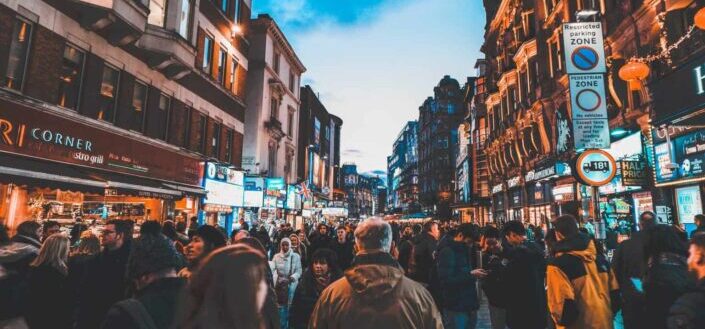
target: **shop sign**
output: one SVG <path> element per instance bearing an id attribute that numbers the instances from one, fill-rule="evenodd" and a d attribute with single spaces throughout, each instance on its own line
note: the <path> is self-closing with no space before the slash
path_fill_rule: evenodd
<path id="1" fill-rule="evenodd" d="M 649 89 L 653 96 L 653 102 L 654 114 L 653 125 L 658 126 L 663 123 L 670 123 L 678 125 L 677 119 L 681 118 L 700 110 L 705 107 L 705 57 L 702 56 L 689 62 L 663 77 L 659 79 L 655 79 Z"/>
<path id="2" fill-rule="evenodd" d="M 244 207 L 253 207 L 257 208 L 262 207 L 263 203 L 264 195 L 264 178 L 256 177 L 245 177 L 244 182 Z"/>
<path id="3" fill-rule="evenodd" d="M 220 165 L 209 161 L 206 165 L 206 173 L 205 178 L 225 182 L 236 185 L 243 186 L 244 184 L 244 172 L 232 169 L 227 166 Z"/>
<path id="4" fill-rule="evenodd" d="M 669 224 L 673 222 L 673 213 L 672 208 L 668 206 L 661 205 L 659 206 L 655 206 L 655 211 L 657 218 L 657 222 L 660 224 Z"/>
<path id="5" fill-rule="evenodd" d="M 271 208 L 284 208 L 284 204 L 286 197 L 287 190 L 285 182 L 283 178 L 277 177 L 279 178 L 266 178 L 265 180 L 266 186 L 264 202 L 264 207 Z"/>
<path id="6" fill-rule="evenodd" d="M 559 177 L 569 176 L 573 173 L 572 172 L 570 165 L 567 163 L 561 162 L 557 162 L 555 166 L 556 174 Z"/>
<path id="7" fill-rule="evenodd" d="M 670 146 L 666 143 L 658 144 L 654 146 L 654 156 L 656 176 L 656 181 L 659 183 L 683 179 L 697 178 L 705 176 L 705 130 L 700 130 L 677 137 L 672 140 Z"/>
<path id="8" fill-rule="evenodd" d="M 646 167 L 646 163 L 641 160 L 622 160 L 620 164 L 621 165 L 622 185 L 627 186 L 644 186 L 648 185 L 648 171 Z"/>
<path id="9" fill-rule="evenodd" d="M 321 214 L 325 216 L 343 217 L 347 217 L 348 215 L 348 209 L 344 208 L 324 208 L 321 210 Z"/>
<path id="10" fill-rule="evenodd" d="M 580 74 L 580 75 L 569 75 L 573 129 L 575 140 L 575 147 L 579 149 L 584 148 L 608 148 L 610 144 L 610 140 L 609 125 L 607 113 L 607 105 L 605 93 L 604 78 L 602 74 Z"/>
<path id="11" fill-rule="evenodd" d="M 202 172 L 199 159 L 162 148 L 89 125 L 83 124 L 59 115 L 0 99 L 0 152 L 5 152 L 116 172 L 140 176 L 146 178 L 173 181 L 193 185 L 199 185 Z"/>
<path id="12" fill-rule="evenodd" d="M 583 23 L 567 23 L 563 24 L 563 41 L 566 67 L 566 72 L 569 74 L 605 73 L 606 71 L 602 26 L 600 22 L 585 22 Z"/>
<path id="13" fill-rule="evenodd" d="M 694 185 L 675 189 L 678 212 L 678 217 L 681 223 L 686 224 L 690 224 L 694 223 L 694 217 L 698 214 L 702 214 L 703 210 L 702 205 L 700 185 Z"/>
<path id="14" fill-rule="evenodd" d="M 556 166 L 552 166 L 547 168 L 541 169 L 537 171 L 532 170 L 528 172 L 525 176 L 525 181 L 527 182 L 531 182 L 535 180 L 539 180 L 542 179 L 556 175 Z"/>
<path id="15" fill-rule="evenodd" d="M 513 188 L 517 186 L 521 183 L 521 176 L 516 176 L 508 180 L 507 181 L 507 188 L 509 189 Z"/>
<path id="16" fill-rule="evenodd" d="M 204 199 L 204 204 L 214 204 L 233 207 L 242 207 L 244 204 L 244 173 L 216 163 L 210 162 L 205 163 L 205 169 L 203 186 L 207 193 Z"/>
<path id="17" fill-rule="evenodd" d="M 497 184 L 492 187 L 492 194 L 494 194 L 499 193 L 503 191 L 503 184 Z"/>
<path id="18" fill-rule="evenodd" d="M 294 210 L 301 209 L 301 195 L 298 190 L 296 186 L 297 185 L 287 185 L 286 205 L 285 208 L 289 210 Z"/>
<path id="19" fill-rule="evenodd" d="M 616 162 L 610 154 L 602 150 L 588 150 L 579 155 L 576 162 L 577 179 L 589 186 L 601 186 L 610 182 L 617 173 Z"/>
<path id="20" fill-rule="evenodd" d="M 552 191 L 555 200 L 558 201 L 570 201 L 574 200 L 574 194 L 575 192 L 574 187 L 571 183 L 570 185 L 560 185 L 553 188 Z"/>

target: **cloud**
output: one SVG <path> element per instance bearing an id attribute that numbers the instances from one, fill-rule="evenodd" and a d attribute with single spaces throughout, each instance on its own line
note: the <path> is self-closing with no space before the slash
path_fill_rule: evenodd
<path id="1" fill-rule="evenodd" d="M 364 153 L 360 150 L 356 149 L 345 149 L 341 152 L 344 157 L 357 158 L 361 157 L 363 154 Z"/>

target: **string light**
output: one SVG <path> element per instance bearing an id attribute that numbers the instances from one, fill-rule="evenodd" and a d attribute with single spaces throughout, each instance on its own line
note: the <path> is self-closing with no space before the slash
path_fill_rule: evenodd
<path id="1" fill-rule="evenodd" d="M 671 52 L 678 48 L 681 44 L 687 40 L 692 37 L 692 34 L 696 27 L 695 25 L 692 25 L 684 35 L 675 42 L 661 51 L 660 53 L 646 56 L 644 57 L 633 57 L 628 60 L 631 61 L 646 63 L 651 63 L 656 61 L 665 60 L 670 60 Z"/>

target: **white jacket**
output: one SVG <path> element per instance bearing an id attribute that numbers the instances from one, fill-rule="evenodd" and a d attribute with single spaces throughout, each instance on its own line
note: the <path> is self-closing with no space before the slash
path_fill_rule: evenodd
<path id="1" fill-rule="evenodd" d="M 295 291 L 302 274 L 301 256 L 291 250 L 286 254 L 279 252 L 273 257 L 274 267 L 274 279 L 276 283 L 279 277 L 285 278 L 290 275 L 292 279 L 291 283 L 289 287 L 290 293 L 289 304 L 293 297 L 293 292 Z"/>

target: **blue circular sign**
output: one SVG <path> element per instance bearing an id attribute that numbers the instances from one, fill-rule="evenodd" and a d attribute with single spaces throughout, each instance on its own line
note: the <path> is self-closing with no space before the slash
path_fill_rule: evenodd
<path id="1" fill-rule="evenodd" d="M 581 70 L 587 71 L 592 69 L 596 67 L 599 61 L 599 56 L 597 52 L 592 48 L 582 46 L 584 47 L 579 47 L 574 50 L 571 56 L 571 60 L 575 67 Z"/>

